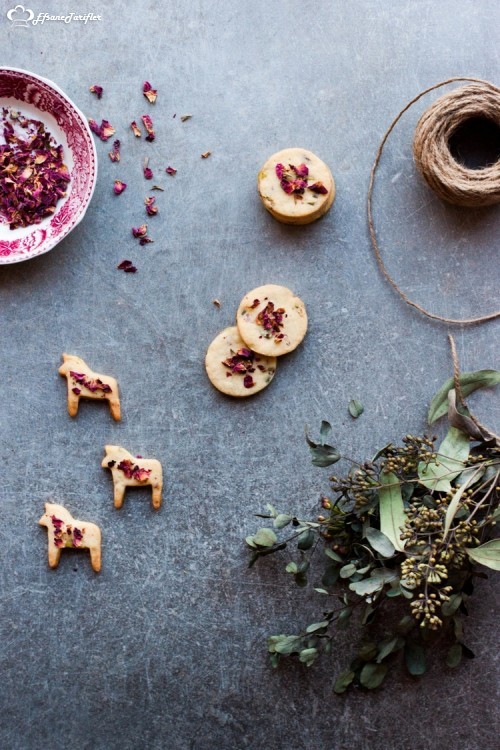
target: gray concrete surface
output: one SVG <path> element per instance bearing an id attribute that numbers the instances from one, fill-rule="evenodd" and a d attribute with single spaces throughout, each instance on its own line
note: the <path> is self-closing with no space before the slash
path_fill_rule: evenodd
<path id="1" fill-rule="evenodd" d="M 27 29 L 11 28 L 5 16 L 9 3 L 0 12 L 2 64 L 26 68 L 56 81 L 88 116 L 109 118 L 123 143 L 120 166 L 108 161 L 108 146 L 99 142 L 100 170 L 96 193 L 84 222 L 52 252 L 32 261 L 0 269 L 1 331 L 0 428 L 1 432 L 0 747 L 4 750 L 58 749 L 69 746 L 99 750 L 262 750 L 494 750 L 498 734 L 497 584 L 482 581 L 466 624 L 467 642 L 478 656 L 453 674 L 436 663 L 420 684 L 396 671 L 381 692 L 333 696 L 333 676 L 350 660 L 350 635 L 341 635 L 331 657 L 309 669 L 290 664 L 275 672 L 268 667 L 264 641 L 269 632 L 292 632 L 320 611 L 315 596 L 291 587 L 280 563 L 262 564 L 249 571 L 244 536 L 259 527 L 254 515 L 270 501 L 282 509 L 309 511 L 328 486 L 328 471 L 311 467 L 302 431 L 325 418 L 333 423 L 336 443 L 343 453 L 362 459 L 387 442 L 425 429 L 426 406 L 451 369 L 445 326 L 425 319 L 402 304 L 377 272 L 367 234 L 365 208 L 369 172 L 380 137 L 397 111 L 420 90 L 452 75 L 476 75 L 498 82 L 498 3 L 493 0 L 266 1 L 192 0 L 160 3 L 87 0 L 71 10 L 103 15 L 94 25 L 45 23 Z M 380 172 L 375 206 L 385 258 L 395 277 L 417 301 L 447 315 L 467 315 L 498 307 L 498 209 L 472 212 L 442 205 L 416 175 L 409 150 L 416 119 L 433 95 L 405 117 L 391 139 Z M 307 302 L 311 326 L 303 346 L 283 362 L 270 389 L 241 403 L 215 393 L 203 373 L 204 350 L 220 329 L 230 324 L 242 294 L 267 281 L 291 286 Z M 339 194 L 329 215 L 313 226 L 298 228 L 279 225 L 262 209 L 255 191 L 256 172 L 271 152 L 297 144 L 313 150 L 333 168 Z M 103 572 L 96 577 L 85 556 L 64 555 L 56 572 L 46 566 L 46 531 L 36 526 L 45 501 L 52 498 L 103 527 Z M 163 461 L 167 484 L 163 509 L 154 515 L 145 494 L 129 495 L 121 512 L 113 510 L 110 476 L 99 467 L 104 443 L 115 442 Z M 63 351 L 77 353 L 99 370 L 119 377 L 124 421 L 113 424 L 106 409 L 84 402 L 76 421 L 66 415 L 65 384 L 56 371 Z M 463 370 L 498 366 L 498 323 L 455 331 Z M 142 158 L 147 154 L 165 192 L 156 194 L 160 213 L 148 223 L 156 244 L 140 249 L 129 233 L 143 218 Z M 135 141 L 127 125 L 150 109 L 158 132 L 154 144 Z M 481 393 L 473 401 L 479 416 L 499 428 L 499 393 Z M 146 78 L 160 91 L 154 109 L 140 95 Z M 365 414 L 355 422 L 346 413 L 352 396 L 364 402 Z M 66 12 L 70 4 L 46 0 L 35 11 Z M 140 269 L 134 276 L 115 270 L 122 258 L 130 258 Z M 130 184 L 120 199 L 111 192 L 115 176 Z M 100 103 L 87 90 L 94 82 L 106 89 Z M 179 169 L 175 179 L 160 173 L 169 163 Z"/>

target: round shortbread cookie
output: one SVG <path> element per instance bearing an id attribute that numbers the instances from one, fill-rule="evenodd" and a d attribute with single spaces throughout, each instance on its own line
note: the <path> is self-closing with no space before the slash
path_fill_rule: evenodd
<path id="1" fill-rule="evenodd" d="M 326 164 L 310 151 L 299 148 L 288 148 L 273 154 L 266 162 L 258 174 L 258 191 L 265 207 L 279 222 L 291 224 L 304 224 L 311 223 L 325 214 L 333 203 L 335 195 L 335 183 L 330 170 Z"/>
<path id="2" fill-rule="evenodd" d="M 293 351 L 303 339 L 307 330 L 307 316 L 304 303 L 287 288 L 279 285 L 268 284 L 257 288 L 246 294 L 239 306 L 237 313 L 237 324 L 240 335 L 247 346 L 254 351 L 267 356 L 277 357 Z"/>
<path id="3" fill-rule="evenodd" d="M 272 356 L 262 356 L 249 349 L 241 338 L 236 325 L 225 329 L 212 341 L 207 350 L 205 361 L 206 372 L 212 384 L 221 392 L 234 397 L 245 397 L 250 396 L 264 389 L 273 379 L 277 365 L 276 358 Z"/>

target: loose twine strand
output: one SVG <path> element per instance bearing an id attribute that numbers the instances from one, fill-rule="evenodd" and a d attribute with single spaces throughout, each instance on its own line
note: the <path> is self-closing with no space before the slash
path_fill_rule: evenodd
<path id="1" fill-rule="evenodd" d="M 417 126 L 414 142 L 414 151 L 417 164 L 432 188 L 442 197 L 451 202 L 454 195 L 463 201 L 469 199 L 473 202 L 459 204 L 478 206 L 500 202 L 500 161 L 483 170 L 470 170 L 457 163 L 450 154 L 448 141 L 451 134 L 461 122 L 474 116 L 486 117 L 500 126 L 500 89 L 489 82 L 481 79 L 464 77 L 453 77 L 425 89 L 407 103 L 391 123 L 380 142 L 371 171 L 367 199 L 368 223 L 372 244 L 379 267 L 384 277 L 406 303 L 431 319 L 451 324 L 470 325 L 486 322 L 500 317 L 500 310 L 476 317 L 462 319 L 448 318 L 431 312 L 409 298 L 391 277 L 383 261 L 375 232 L 372 205 L 372 199 L 376 173 L 387 139 L 401 118 L 410 107 L 429 92 L 454 82 L 468 81 L 480 85 L 462 87 L 440 98 L 421 118 Z M 464 100 L 466 105 L 464 110 L 460 109 Z M 440 156 L 436 160 L 436 149 Z"/>

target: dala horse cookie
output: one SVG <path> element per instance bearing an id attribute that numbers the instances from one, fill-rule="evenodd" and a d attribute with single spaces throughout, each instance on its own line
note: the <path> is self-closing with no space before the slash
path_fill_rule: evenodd
<path id="1" fill-rule="evenodd" d="M 60 558 L 62 548 L 83 549 L 89 549 L 92 568 L 98 573 L 101 568 L 101 532 L 99 527 L 95 524 L 74 519 L 66 508 L 58 504 L 46 503 L 44 515 L 39 519 L 39 524 L 48 528 L 48 561 L 51 568 L 57 567 Z"/>
<path id="2" fill-rule="evenodd" d="M 67 378 L 68 394 L 68 411 L 71 417 L 76 417 L 78 410 L 80 398 L 105 400 L 109 402 L 111 414 L 115 421 L 120 421 L 121 415 L 118 384 L 115 378 L 92 371 L 82 359 L 74 355 L 63 354 L 63 363 L 59 369 L 59 373 Z"/>
<path id="3" fill-rule="evenodd" d="M 116 508 L 122 508 L 125 492 L 127 486 L 143 486 L 152 485 L 152 504 L 155 509 L 159 509 L 162 501 L 162 470 L 161 463 L 155 459 L 145 459 L 140 456 L 134 456 L 121 446 L 105 445 L 105 456 L 102 461 L 102 467 L 111 470 L 114 487 L 114 504 Z"/>

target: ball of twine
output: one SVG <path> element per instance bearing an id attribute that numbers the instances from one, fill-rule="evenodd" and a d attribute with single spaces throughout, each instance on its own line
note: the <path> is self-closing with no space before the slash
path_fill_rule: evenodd
<path id="1" fill-rule="evenodd" d="M 442 96 L 424 112 L 416 126 L 413 143 L 413 152 L 416 166 L 428 184 L 439 197 L 451 204 L 470 207 L 480 207 L 500 203 L 500 160 L 481 169 L 468 168 L 456 160 L 450 150 L 450 139 L 460 126 L 474 118 L 492 121 L 500 129 L 500 90 L 488 81 L 460 87 Z"/>
<path id="2" fill-rule="evenodd" d="M 376 174 L 387 140 L 399 121 L 410 108 L 425 95 L 436 89 L 454 82 L 462 82 L 467 81 L 479 86 L 481 91 L 481 102 L 488 101 L 488 112 L 494 98 L 495 123 L 500 124 L 500 89 L 488 82 L 481 79 L 466 77 L 454 77 L 438 83 L 422 91 L 407 103 L 394 119 L 387 129 L 380 142 L 370 174 L 367 201 L 368 225 L 374 253 L 381 272 L 387 281 L 403 300 L 407 304 L 431 319 L 450 324 L 465 325 L 473 325 L 490 321 L 500 318 L 500 309 L 476 317 L 459 319 L 445 317 L 427 310 L 417 303 L 411 300 L 397 284 L 388 272 L 383 260 L 377 239 L 372 205 Z M 496 174 L 496 190 L 498 195 L 500 162 L 484 170 L 472 170 L 462 167 L 453 159 L 453 170 L 463 171 L 467 176 L 467 183 L 469 176 L 481 179 L 481 175 L 490 175 L 492 168 Z M 459 120 L 449 132 L 446 141 L 446 152 L 449 153 L 448 140 L 458 125 L 470 117 L 485 116 L 485 110 L 482 105 L 478 111 L 476 98 L 475 105 L 468 110 L 469 113 L 465 119 L 458 111 Z M 486 203 L 468 203 L 464 205 L 482 206 L 491 204 L 499 201 L 498 196 L 496 200 L 490 200 Z M 484 184 L 480 191 L 484 196 Z M 421 123 L 427 113 L 423 113 Z M 441 97 L 448 100 L 449 95 Z M 427 170 L 424 175 L 427 179 Z M 455 193 L 457 188 L 454 182 Z M 473 88 L 469 86 L 463 88 Z"/>

